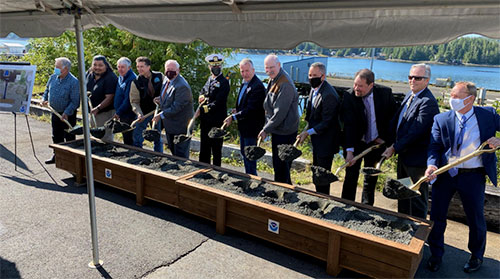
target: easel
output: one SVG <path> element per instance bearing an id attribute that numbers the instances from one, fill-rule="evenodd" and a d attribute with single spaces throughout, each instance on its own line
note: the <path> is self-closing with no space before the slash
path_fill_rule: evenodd
<path id="1" fill-rule="evenodd" d="M 14 140 L 15 148 L 14 159 L 15 167 L 15 171 L 17 171 L 17 120 L 16 118 L 17 116 L 16 112 L 12 112 L 14 116 L 14 134 L 15 142 Z M 37 157 L 36 156 L 34 145 L 32 138 L 32 135 L 28 119 L 28 115 L 24 113 L 29 133 L 30 139 L 34 157 L 39 161 Z M 28 62 L 10 62 L 0 61 L 0 65 L 21 65 L 23 66 L 28 65 L 32 65 Z M 8 82 L 6 82 L 4 92 L 4 99 L 7 89 Z"/>

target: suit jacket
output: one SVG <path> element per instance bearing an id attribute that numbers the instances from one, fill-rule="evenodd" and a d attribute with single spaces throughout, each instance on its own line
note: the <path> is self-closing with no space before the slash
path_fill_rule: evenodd
<path id="1" fill-rule="evenodd" d="M 229 81 L 221 74 L 215 79 L 209 78 L 202 89 L 201 95 L 202 93 L 208 100 L 206 104 L 202 106 L 200 117 L 201 125 L 208 127 L 220 127 L 227 115 L 227 100 L 230 89 Z"/>
<path id="2" fill-rule="evenodd" d="M 429 89 L 425 88 L 419 95 L 415 97 L 402 120 L 398 128 L 397 126 L 400 114 L 412 92 L 407 93 L 401 105 L 398 109 L 391 122 L 395 150 L 399 155 L 398 160 L 402 160 L 405 165 L 416 167 L 426 167 L 427 161 L 427 151 L 430 141 L 431 130 L 434 116 L 439 113 L 439 108 L 436 100 Z"/>
<path id="3" fill-rule="evenodd" d="M 245 92 L 241 92 L 241 87 L 238 94 L 244 94 L 238 104 L 239 95 L 236 101 L 236 106 L 237 113 L 235 113 L 235 117 L 238 121 L 238 129 L 242 137 L 256 137 L 264 125 L 265 121 L 265 112 L 263 107 L 263 103 L 266 95 L 266 90 L 260 79 L 255 75 L 249 82 Z"/>
<path id="4" fill-rule="evenodd" d="M 192 93 L 189 85 L 182 75 L 178 75 L 169 85 L 169 86 L 164 94 L 163 93 L 167 84 L 168 79 L 165 77 L 160 96 L 160 105 L 163 117 L 162 122 L 164 128 L 167 134 L 186 134 L 189 121 L 194 116 L 193 108 Z"/>
<path id="5" fill-rule="evenodd" d="M 431 142 L 429 146 L 427 164 L 430 165 L 434 165 L 440 167 L 448 163 L 446 152 L 452 147 L 455 140 L 455 124 L 456 119 L 454 111 L 452 110 L 439 114 L 434 117 L 434 122 L 432 128 Z M 480 135 L 480 141 L 483 142 L 494 136 L 495 136 L 496 131 L 500 131 L 500 117 L 492 107 L 474 107 L 474 113 L 477 119 Z M 482 162 L 488 176 L 494 185 L 497 185 L 496 166 L 497 159 L 495 153 L 486 153 L 481 155 Z"/>
<path id="6" fill-rule="evenodd" d="M 365 112 L 365 108 L 362 97 L 356 97 L 353 89 L 349 89 L 345 95 L 342 107 L 342 117 L 344 124 L 344 148 L 351 148 L 357 146 L 360 141 L 362 141 L 367 129 L 367 120 Z M 388 87 L 376 84 L 374 84 L 373 91 L 373 98 L 378 136 L 380 138 L 387 142 L 390 141 L 389 123 L 392 119 L 398 107 L 392 94 L 392 89 Z"/>
<path id="7" fill-rule="evenodd" d="M 314 129 L 317 134 L 311 135 L 311 141 L 313 148 L 313 152 L 317 152 L 319 157 L 323 157 L 332 156 L 339 151 L 340 137 L 339 138 L 340 126 L 338 120 L 338 116 L 340 109 L 340 98 L 335 89 L 325 80 L 318 90 L 318 94 L 313 102 L 313 90 L 311 90 L 307 101 L 306 114 L 305 119 L 307 123 L 305 130 Z"/>

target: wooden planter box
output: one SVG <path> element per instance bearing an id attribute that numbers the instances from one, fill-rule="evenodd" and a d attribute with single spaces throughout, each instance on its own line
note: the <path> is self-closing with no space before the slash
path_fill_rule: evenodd
<path id="1" fill-rule="evenodd" d="M 143 204 L 145 199 L 150 199 L 176 207 L 188 212 L 216 222 L 216 231 L 224 235 L 226 227 L 237 230 L 326 261 L 328 274 L 337 275 L 343 267 L 372 277 L 393 277 L 406 278 L 413 277 L 422 258 L 424 243 L 431 229 L 431 222 L 401 214 L 317 193 L 304 189 L 285 184 L 272 182 L 258 177 L 200 163 L 196 163 L 201 169 L 179 177 L 163 172 L 151 170 L 114 160 L 93 155 L 94 177 L 96 181 L 136 194 L 137 204 Z M 412 220 L 419 225 L 415 234 L 408 245 L 381 238 L 374 235 L 360 232 L 319 219 L 294 212 L 188 180 L 200 172 L 219 171 L 266 182 L 295 191 L 333 200 L 365 209 Z M 55 150 L 57 167 L 75 174 L 78 181 L 85 176 L 84 152 L 64 145 L 50 145 Z M 269 221 L 279 222 L 279 233 L 271 232 L 269 228 Z M 106 168 L 112 171 L 112 178 L 106 178 L 105 173 Z M 145 152 L 150 152 L 114 143 L 112 144 Z M 159 156 L 166 156 L 176 160 L 183 159 L 167 155 L 155 153 Z"/>

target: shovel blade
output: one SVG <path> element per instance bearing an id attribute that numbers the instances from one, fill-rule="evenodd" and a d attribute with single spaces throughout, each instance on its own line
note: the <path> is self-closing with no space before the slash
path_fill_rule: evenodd
<path id="1" fill-rule="evenodd" d="M 406 178 L 398 180 L 388 178 L 384 186 L 383 191 L 383 195 L 390 199 L 395 199 L 399 200 L 412 198 L 420 195 L 420 193 L 410 189 L 413 183 L 410 178 Z"/>
<path id="2" fill-rule="evenodd" d="M 83 127 L 78 125 L 76 125 L 71 129 L 66 130 L 69 134 L 76 135 L 82 135 L 83 133 Z"/>

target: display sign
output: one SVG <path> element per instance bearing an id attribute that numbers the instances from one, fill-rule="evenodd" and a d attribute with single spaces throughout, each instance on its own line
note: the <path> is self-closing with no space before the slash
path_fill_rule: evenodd
<path id="1" fill-rule="evenodd" d="M 36 66 L 32 65 L 16 65 L 0 64 L 0 111 L 18 112 L 28 114 L 31 100 L 35 77 L 36 70 Z"/>

